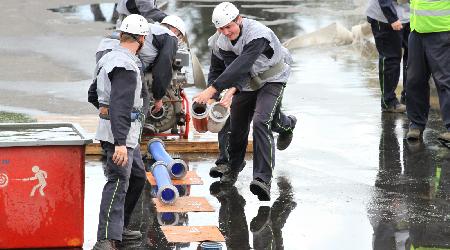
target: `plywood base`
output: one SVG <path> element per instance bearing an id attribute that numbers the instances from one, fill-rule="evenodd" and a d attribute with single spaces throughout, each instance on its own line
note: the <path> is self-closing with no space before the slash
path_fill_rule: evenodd
<path id="1" fill-rule="evenodd" d="M 181 213 L 190 212 L 214 212 L 215 210 L 204 197 L 197 197 L 186 196 L 177 198 L 174 204 L 165 204 L 161 202 L 158 198 L 153 198 L 153 201 L 156 207 L 156 212 L 177 212 Z"/>
<path id="2" fill-rule="evenodd" d="M 206 241 L 224 242 L 225 240 L 223 236 L 219 230 L 216 226 L 161 226 L 161 230 L 162 230 L 168 242 L 175 243 L 201 242 Z"/>
<path id="3" fill-rule="evenodd" d="M 201 179 L 197 174 L 195 171 L 187 171 L 186 176 L 182 179 L 173 179 L 171 180 L 173 185 L 203 185 L 203 181 Z M 154 177 L 151 172 L 147 172 L 146 175 L 147 175 L 147 179 L 152 186 L 156 185 L 156 181 L 154 178 Z"/>

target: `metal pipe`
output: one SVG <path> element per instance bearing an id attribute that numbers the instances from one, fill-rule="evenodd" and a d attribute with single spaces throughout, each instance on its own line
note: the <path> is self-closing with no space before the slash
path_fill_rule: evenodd
<path id="1" fill-rule="evenodd" d="M 203 133 L 208 131 L 208 126 L 207 128 L 208 120 L 208 106 L 205 104 L 201 104 L 193 101 L 191 109 L 192 113 L 192 119 L 195 130 L 200 133 Z"/>
<path id="2" fill-rule="evenodd" d="M 207 125 L 208 131 L 212 132 L 213 133 L 218 133 L 223 127 L 230 114 L 228 108 L 225 107 L 220 104 L 220 102 L 215 102 L 210 106 L 208 114 L 208 121 Z"/>
<path id="3" fill-rule="evenodd" d="M 164 143 L 161 139 L 157 138 L 152 138 L 148 143 L 148 151 L 151 155 L 156 161 L 161 161 L 165 163 L 170 176 L 173 179 L 180 179 L 184 178 L 188 170 L 188 166 L 183 160 L 179 159 L 174 159 L 169 155 L 165 149 Z"/>
<path id="4" fill-rule="evenodd" d="M 168 173 L 167 168 L 165 163 L 161 161 L 156 161 L 151 167 L 151 171 L 155 179 L 158 190 L 156 196 L 165 204 L 173 204 L 179 196 L 179 194 L 177 188 L 173 185 L 172 184 L 170 177 Z"/>

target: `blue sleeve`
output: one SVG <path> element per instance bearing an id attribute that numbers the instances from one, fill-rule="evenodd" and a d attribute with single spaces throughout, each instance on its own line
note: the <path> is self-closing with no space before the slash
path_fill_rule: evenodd
<path id="1" fill-rule="evenodd" d="M 126 145 L 126 139 L 131 126 L 131 114 L 133 107 L 135 95 L 135 91 L 137 84 L 136 72 L 128 70 L 124 68 L 114 68 L 108 75 L 111 82 L 111 89 L 109 109 L 111 128 L 114 139 L 114 145 Z"/>

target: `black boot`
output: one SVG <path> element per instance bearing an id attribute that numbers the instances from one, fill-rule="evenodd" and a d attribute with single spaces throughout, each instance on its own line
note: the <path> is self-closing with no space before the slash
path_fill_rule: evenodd
<path id="1" fill-rule="evenodd" d="M 279 134 L 277 141 L 277 149 L 280 150 L 285 150 L 290 144 L 293 138 L 293 131 L 297 122 L 297 120 L 295 116 L 291 115 L 287 116 L 292 120 L 292 126 L 290 130 L 286 132 L 282 133 Z"/>
<path id="2" fill-rule="evenodd" d="M 271 214 L 271 208 L 268 206 L 260 206 L 257 214 L 252 220 L 250 223 L 250 231 L 253 232 L 258 232 L 262 231 L 265 227 L 270 226 Z"/>
<path id="3" fill-rule="evenodd" d="M 237 169 L 235 167 L 234 169 L 230 167 L 227 172 L 226 172 L 221 176 L 220 183 L 226 185 L 234 185 L 237 180 L 238 176 L 238 174 L 242 171 L 246 164 L 245 160 Z"/>
<path id="4" fill-rule="evenodd" d="M 250 185 L 250 191 L 255 195 L 257 195 L 259 200 L 262 201 L 270 201 L 270 182 L 266 182 L 259 178 L 257 178 L 253 180 Z"/>
<path id="5" fill-rule="evenodd" d="M 214 167 L 211 168 L 209 174 L 212 178 L 218 178 L 222 177 L 224 173 L 225 173 L 229 170 L 229 166 L 225 164 L 219 164 Z"/>
<path id="6" fill-rule="evenodd" d="M 104 239 L 102 240 L 97 241 L 93 248 L 93 250 L 118 250 L 118 248 L 116 246 L 116 242 L 114 240 Z"/>
<path id="7" fill-rule="evenodd" d="M 122 241 L 133 240 L 140 240 L 142 237 L 142 235 L 140 231 L 135 231 L 125 228 L 123 230 L 122 237 Z"/>
<path id="8" fill-rule="evenodd" d="M 234 185 L 237 180 L 239 172 L 235 171 L 234 171 L 230 169 L 230 170 L 223 174 L 221 178 L 220 179 L 220 183 L 226 185 Z"/>

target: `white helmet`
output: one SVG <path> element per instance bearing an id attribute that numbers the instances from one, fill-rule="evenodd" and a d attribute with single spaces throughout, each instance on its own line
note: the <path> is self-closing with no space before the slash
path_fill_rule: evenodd
<path id="1" fill-rule="evenodd" d="M 161 24 L 167 24 L 179 30 L 184 37 L 186 33 L 186 29 L 184 21 L 179 17 L 174 15 L 167 15 L 161 22 Z"/>
<path id="2" fill-rule="evenodd" d="M 222 2 L 215 7 L 213 11 L 212 17 L 212 21 L 216 28 L 220 28 L 228 24 L 234 20 L 239 14 L 239 10 L 236 7 L 236 6 L 229 2 Z"/>
<path id="3" fill-rule="evenodd" d="M 149 35 L 149 31 L 150 29 L 149 25 L 147 21 L 143 16 L 136 14 L 132 14 L 124 18 L 119 29 L 120 31 L 132 34 L 139 35 Z"/>

